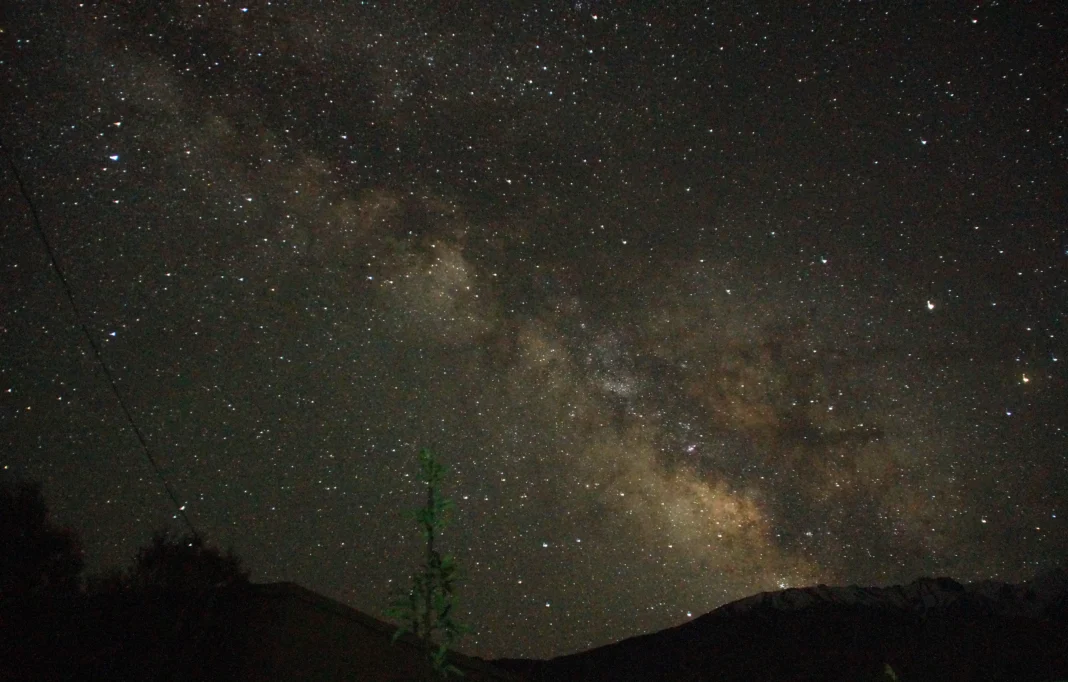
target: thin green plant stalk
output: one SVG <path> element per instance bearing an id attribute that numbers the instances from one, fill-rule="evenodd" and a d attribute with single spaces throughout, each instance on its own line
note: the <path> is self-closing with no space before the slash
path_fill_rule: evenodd
<path id="1" fill-rule="evenodd" d="M 470 629 L 451 618 L 455 603 L 455 586 L 458 579 L 456 563 L 452 556 L 441 554 L 434 544 L 439 534 L 446 526 L 454 504 L 442 495 L 441 488 L 445 470 L 429 449 L 423 448 L 419 453 L 421 476 L 427 487 L 425 506 L 409 514 L 418 524 L 426 546 L 423 566 L 419 572 L 411 576 L 411 586 L 406 594 L 397 595 L 387 613 L 402 622 L 392 638 L 394 642 L 405 633 L 412 633 L 424 643 L 428 662 L 436 676 L 443 678 L 453 675 L 463 676 L 463 672 L 448 662 L 450 647 Z"/>

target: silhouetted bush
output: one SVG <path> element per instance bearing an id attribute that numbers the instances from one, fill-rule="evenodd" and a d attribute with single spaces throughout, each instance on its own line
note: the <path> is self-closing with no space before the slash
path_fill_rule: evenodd
<path id="1" fill-rule="evenodd" d="M 216 548 L 206 545 L 201 537 L 189 535 L 177 538 L 164 531 L 158 531 L 152 537 L 151 544 L 140 549 L 136 555 L 134 565 L 126 577 L 126 588 L 150 594 L 158 591 L 184 593 L 209 591 L 248 583 L 248 573 L 242 566 L 242 561 L 229 550 L 225 555 Z"/>
<path id="2" fill-rule="evenodd" d="M 0 525 L 5 549 L 0 557 L 6 596 L 0 602 L 0 680 L 195 680 L 233 679 L 242 662 L 252 602 L 248 597 L 248 573 L 232 552 L 223 553 L 195 536 L 176 537 L 166 532 L 155 532 L 150 543 L 139 550 L 127 570 L 113 569 L 89 578 L 83 592 L 77 579 L 82 563 L 73 534 L 47 524 L 47 509 L 38 487 L 28 483 L 3 496 Z"/>
<path id="3" fill-rule="evenodd" d="M 180 537 L 161 531 L 154 534 L 149 545 L 138 550 L 132 566 L 124 572 L 113 571 L 90 581 L 91 602 L 101 637 L 95 648 L 100 653 L 89 667 L 94 676 L 111 679 L 201 680 L 225 678 L 235 671 L 241 655 L 248 618 L 248 574 L 239 558 L 207 545 L 201 537 L 189 535 Z"/>

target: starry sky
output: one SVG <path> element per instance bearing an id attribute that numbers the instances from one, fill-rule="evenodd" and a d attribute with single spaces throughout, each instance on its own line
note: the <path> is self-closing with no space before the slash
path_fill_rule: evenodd
<path id="1" fill-rule="evenodd" d="M 2 138 L 31 194 L 89 330 L 196 529 L 242 556 L 257 581 L 291 580 L 378 616 L 419 557 L 418 535 L 403 511 L 420 505 L 416 452 L 428 445 L 449 468 L 445 488 L 458 507 L 442 541 L 464 570 L 459 619 L 476 628 L 459 649 L 483 656 L 552 656 L 671 626 L 758 591 L 813 583 L 887 585 L 926 575 L 1022 580 L 1068 555 L 1068 202 L 1066 198 L 1068 13 L 1061 2 L 895 3 L 885 2 L 545 3 L 153 2 L 11 3 L 3 22 Z M 175 510 L 128 427 L 55 276 L 10 168 L 5 164 L 0 191 L 0 459 L 5 475 L 39 479 L 58 519 L 80 531 L 91 567 L 125 564 L 156 527 L 177 524 Z"/>

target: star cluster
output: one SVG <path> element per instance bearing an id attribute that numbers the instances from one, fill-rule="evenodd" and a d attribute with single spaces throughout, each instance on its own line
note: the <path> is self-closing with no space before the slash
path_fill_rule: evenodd
<path id="1" fill-rule="evenodd" d="M 292 580 L 378 616 L 419 557 L 416 535 L 402 512 L 420 504 L 415 451 L 429 445 L 449 467 L 446 487 L 457 513 L 443 540 L 464 571 L 460 617 L 476 630 L 459 648 L 483 656 L 555 656 L 675 624 L 753 592 L 814 583 L 894 584 L 923 575 L 1024 580 L 1068 551 L 1068 374 L 1065 209 L 1066 12 L 1056 3 L 937 4 L 907 8 L 875 3 L 682 3 L 655 7 L 593 1 L 508 7 L 474 3 L 206 3 L 172 1 L 13 7 L 2 34 L 10 94 L 3 99 L 3 140 L 27 185 L 87 324 L 190 519 L 204 535 L 243 556 L 257 581 Z M 56 279 L 10 171 L 0 188 L 0 429 L 4 472 L 39 479 L 59 517 L 79 530 L 94 567 L 121 563 L 176 513 L 128 429 Z"/>

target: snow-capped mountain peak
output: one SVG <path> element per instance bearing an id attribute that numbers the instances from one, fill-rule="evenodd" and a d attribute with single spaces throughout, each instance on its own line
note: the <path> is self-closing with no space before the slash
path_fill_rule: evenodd
<path id="1" fill-rule="evenodd" d="M 957 609 L 1033 618 L 1051 618 L 1063 610 L 1068 596 L 1068 571 L 1062 566 L 1039 574 L 1034 580 L 1016 584 L 988 580 L 965 585 L 949 578 L 920 578 L 908 584 L 884 587 L 838 586 L 820 585 L 765 592 L 725 605 L 709 614 L 731 615 L 766 609 L 788 611 L 830 606 L 871 608 L 923 614 Z"/>

